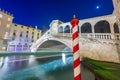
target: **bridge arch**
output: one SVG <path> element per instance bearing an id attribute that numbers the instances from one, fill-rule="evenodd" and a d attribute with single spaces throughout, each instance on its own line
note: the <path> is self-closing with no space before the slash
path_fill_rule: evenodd
<path id="1" fill-rule="evenodd" d="M 70 48 L 71 48 L 71 45 L 69 44 L 70 43 L 62 40 L 60 40 L 56 38 L 49 37 L 47 38 L 41 41 L 43 42 L 39 43 L 39 45 L 37 45 L 37 48 L 47 41 L 51 40 L 52 41 L 57 41 L 61 43 Z"/>
<path id="2" fill-rule="evenodd" d="M 64 38 L 59 38 L 55 37 L 50 34 L 48 35 L 47 33 L 51 31 L 49 29 L 45 34 L 32 45 L 30 49 L 31 49 L 32 52 L 35 52 L 39 47 L 40 46 L 45 42 L 51 40 L 57 41 L 65 45 L 71 49 L 72 49 L 71 39 L 70 41 L 69 39 L 67 40 Z"/>
<path id="3" fill-rule="evenodd" d="M 85 23 L 81 26 L 81 33 L 92 33 L 92 28 L 90 23 L 87 22 Z"/>
<path id="4" fill-rule="evenodd" d="M 38 51 L 42 49 L 47 50 L 63 50 L 67 47 L 70 48 L 68 46 L 58 41 L 54 40 L 48 40 L 44 42 L 37 48 L 37 52 Z"/>
<path id="5" fill-rule="evenodd" d="M 64 33 L 70 33 L 71 31 L 70 26 L 68 25 L 66 25 L 64 29 Z"/>
<path id="6" fill-rule="evenodd" d="M 58 33 L 63 33 L 64 29 L 63 31 L 63 26 L 60 26 L 58 29 Z"/>
<path id="7" fill-rule="evenodd" d="M 118 25 L 115 21 L 114 26 L 114 32 L 116 33 L 120 33 L 118 26 Z"/>
<path id="8" fill-rule="evenodd" d="M 94 27 L 95 34 L 96 33 L 111 33 L 110 29 L 110 25 L 108 21 L 104 20 L 97 22 Z"/>

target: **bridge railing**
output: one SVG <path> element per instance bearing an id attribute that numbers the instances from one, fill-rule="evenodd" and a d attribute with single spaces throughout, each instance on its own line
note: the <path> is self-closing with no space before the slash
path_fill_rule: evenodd
<path id="1" fill-rule="evenodd" d="M 114 35 L 115 39 L 116 40 L 120 40 L 120 33 Z"/>
<path id="2" fill-rule="evenodd" d="M 70 33 L 59 33 L 57 34 L 52 34 L 53 36 L 62 37 L 72 37 L 72 34 Z"/>
<path id="3" fill-rule="evenodd" d="M 103 39 L 112 39 L 113 35 L 114 34 L 106 33 L 83 33 L 78 35 L 81 37 L 86 38 L 90 38 Z"/>
<path id="4" fill-rule="evenodd" d="M 106 33 L 81 33 L 83 34 L 79 34 L 79 36 L 85 38 L 89 38 L 102 39 L 107 39 L 120 40 L 120 34 L 118 33 L 119 34 Z"/>
<path id="5" fill-rule="evenodd" d="M 120 34 L 118 33 L 119 34 L 106 33 L 81 33 L 80 32 L 79 37 L 83 38 L 87 38 L 100 39 L 109 39 L 120 40 Z M 72 34 L 70 33 L 59 33 L 55 35 L 52 36 L 62 37 L 66 37 L 71 38 L 72 36 Z"/>

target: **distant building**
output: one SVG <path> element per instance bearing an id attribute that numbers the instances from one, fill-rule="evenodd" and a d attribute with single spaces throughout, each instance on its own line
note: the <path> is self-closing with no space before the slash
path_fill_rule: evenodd
<path id="1" fill-rule="evenodd" d="M 1 10 L 0 11 L 0 51 L 4 51 L 8 50 L 9 51 L 14 51 L 12 52 L 17 51 L 28 51 L 30 47 L 35 41 L 41 37 L 41 30 L 38 29 L 37 26 L 34 28 L 31 26 L 27 26 L 19 24 L 14 23 L 12 22 L 13 20 L 13 15 L 10 14 Z"/>
<path id="2" fill-rule="evenodd" d="M 34 42 L 41 37 L 41 30 L 37 29 L 37 25 L 36 28 L 32 28 L 31 26 L 26 26 L 18 24 L 13 23 L 11 34 L 12 37 L 10 42 L 9 43 L 9 51 L 27 51 L 31 48 L 30 47 L 32 44 Z"/>
<path id="3" fill-rule="evenodd" d="M 11 14 L 0 9 L 0 51 L 5 51 L 7 48 L 7 43 L 10 39 L 10 37 L 11 39 L 10 34 L 12 27 L 13 15 L 11 15 Z"/>

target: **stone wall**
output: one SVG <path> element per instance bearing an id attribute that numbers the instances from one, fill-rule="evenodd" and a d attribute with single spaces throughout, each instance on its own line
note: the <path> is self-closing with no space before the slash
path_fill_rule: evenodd
<path id="1" fill-rule="evenodd" d="M 104 61 L 113 62 L 120 63 L 120 45 L 113 43 L 104 43 L 106 42 L 102 43 L 104 42 L 99 42 L 98 40 L 96 41 L 92 41 L 88 40 L 90 41 L 84 41 L 80 42 L 80 56 L 82 57 L 86 57 L 97 60 Z"/>

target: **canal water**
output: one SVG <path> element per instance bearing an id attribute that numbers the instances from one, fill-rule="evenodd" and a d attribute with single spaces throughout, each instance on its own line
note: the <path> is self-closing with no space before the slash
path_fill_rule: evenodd
<path id="1" fill-rule="evenodd" d="M 64 54 L 61 56 L 47 57 L 41 58 L 37 58 L 36 60 L 36 57 L 32 55 L 28 57 L 29 56 L 24 56 L 24 58 L 21 56 L 6 57 L 4 61 L 4 63 L 0 68 L 0 80 L 73 80 L 73 57 L 71 56 L 65 56 Z M 82 68 L 82 76 L 83 80 L 95 80 L 94 77 L 95 76 L 83 67 Z M 26 57 L 29 60 L 25 60 Z M 24 60 L 19 60 L 22 59 Z"/>

